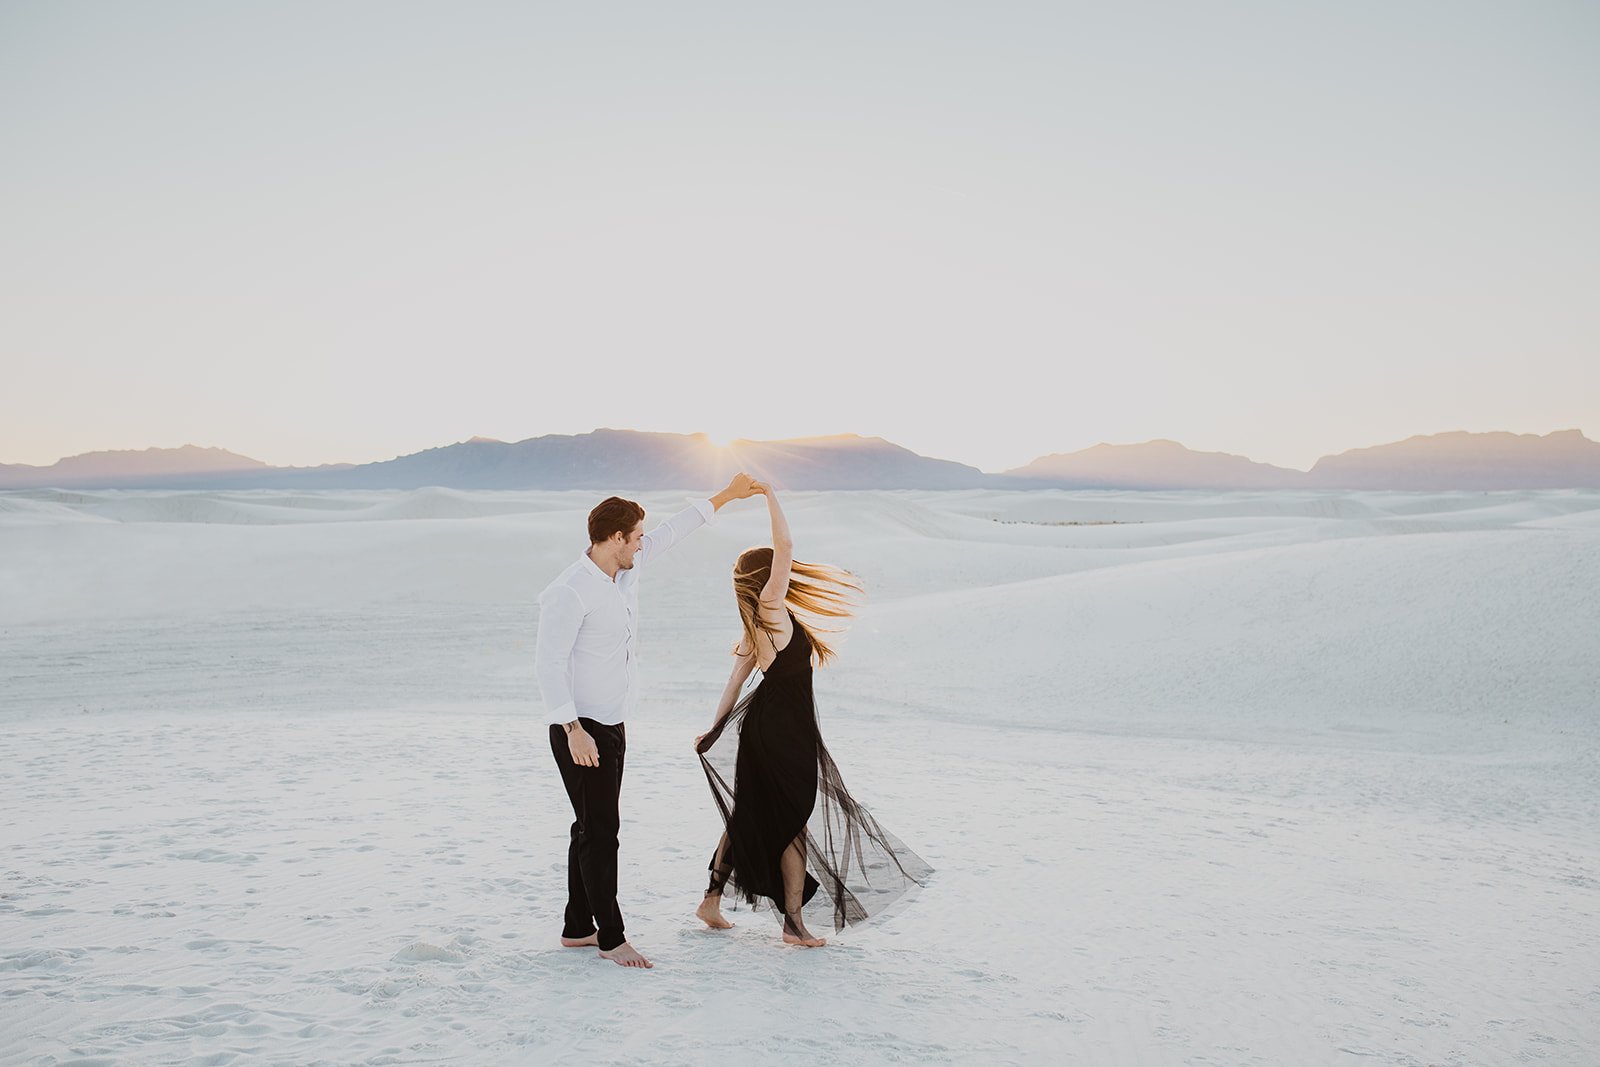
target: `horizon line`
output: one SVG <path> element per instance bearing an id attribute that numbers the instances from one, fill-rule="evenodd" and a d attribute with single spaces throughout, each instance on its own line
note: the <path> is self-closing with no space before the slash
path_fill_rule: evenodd
<path id="1" fill-rule="evenodd" d="M 220 445 L 199 445 L 189 442 L 175 446 L 152 445 L 141 448 L 117 448 L 95 449 L 62 456 L 47 464 L 0 461 L 0 467 L 26 467 L 36 470 L 46 470 L 68 460 L 97 455 L 134 455 L 153 452 L 175 452 L 187 449 L 224 453 L 277 470 L 310 470 L 332 467 L 359 467 L 383 463 L 439 449 L 474 443 L 513 445 L 546 437 L 584 437 L 605 431 L 705 439 L 714 447 L 725 451 L 741 445 L 788 444 L 848 439 L 881 441 L 926 459 L 957 463 L 989 475 L 1004 475 L 1046 458 L 1073 455 L 1097 448 L 1130 448 L 1163 443 L 1173 444 L 1192 454 L 1229 456 L 1244 459 L 1251 463 L 1297 473 L 1309 473 L 1321 459 L 1363 449 L 1403 443 L 1414 439 L 1448 436 L 1487 436 L 1501 434 L 1514 437 L 1545 438 L 1556 434 L 1575 433 L 1589 441 L 1580 427 L 1565 427 L 1541 433 L 1520 433 L 1508 430 L 1451 430 L 1415 434 L 1374 445 L 1356 445 L 1339 452 L 1326 452 L 1305 469 L 1260 461 L 1242 453 L 1194 449 L 1173 438 L 1161 437 L 1121 444 L 1102 441 L 1073 450 L 1040 453 L 1025 463 L 994 472 L 963 461 L 916 452 L 880 434 L 861 434 L 853 431 L 778 438 L 736 438 L 721 440 L 704 431 L 681 431 L 598 426 L 586 431 L 574 433 L 551 432 L 512 440 L 478 435 L 370 461 L 332 461 L 309 464 L 274 464 Z"/>

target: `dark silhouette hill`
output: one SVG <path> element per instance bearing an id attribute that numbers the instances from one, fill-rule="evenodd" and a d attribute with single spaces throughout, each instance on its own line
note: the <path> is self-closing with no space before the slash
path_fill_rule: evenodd
<path id="1" fill-rule="evenodd" d="M 1600 443 L 1587 439 L 1577 428 L 1540 435 L 1501 432 L 1479 433 L 1454 432 L 1412 437 L 1399 442 L 1351 450 L 1319 459 L 1308 474 L 1308 484 L 1318 487 L 1409 490 L 1430 489 L 1493 490 L 1503 489 L 1600 488 Z"/>
<path id="2" fill-rule="evenodd" d="M 1117 445 L 1102 443 L 1076 452 L 1051 454 L 1004 473 L 1007 477 L 1040 485 L 1067 488 L 1189 489 L 1278 489 L 1304 486 L 1305 473 L 1253 461 L 1245 457 L 1226 453 L 1193 451 L 1175 441 L 1160 439 L 1139 444 Z"/>
<path id="3" fill-rule="evenodd" d="M 965 488 L 986 485 L 986 476 L 975 467 L 924 457 L 879 438 L 862 438 L 854 435 L 765 442 L 741 440 L 721 449 L 704 434 L 683 435 L 599 428 L 582 435 L 550 435 L 509 443 L 479 438 L 382 462 L 302 476 L 294 484 L 332 488 L 416 488 L 435 485 L 457 488 L 548 489 L 613 487 L 617 489 L 709 488 L 741 469 L 791 489 Z"/>
<path id="4" fill-rule="evenodd" d="M 185 483 L 193 479 L 236 472 L 273 470 L 266 463 L 219 448 L 187 444 L 177 448 L 149 448 L 142 450 L 97 451 L 63 458 L 50 465 L 0 464 L 0 488 L 27 488 L 34 487 L 87 488 L 155 484 L 167 479 Z"/>
<path id="5" fill-rule="evenodd" d="M 480 437 L 383 461 L 353 466 L 341 471 L 310 472 L 293 483 L 304 487 L 407 489 L 436 486 L 464 489 L 555 489 L 609 487 L 639 488 L 701 486 L 711 481 L 715 450 L 705 436 L 602 429 L 581 435 L 547 435 L 511 443 Z"/>

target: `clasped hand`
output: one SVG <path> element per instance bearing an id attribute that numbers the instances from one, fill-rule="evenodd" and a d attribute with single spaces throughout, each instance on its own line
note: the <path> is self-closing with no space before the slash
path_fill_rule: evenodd
<path id="1" fill-rule="evenodd" d="M 740 472 L 733 477 L 728 486 L 726 492 L 735 499 L 744 499 L 754 495 L 764 495 L 770 487 L 770 483 L 764 482 L 754 478 L 744 472 Z"/>

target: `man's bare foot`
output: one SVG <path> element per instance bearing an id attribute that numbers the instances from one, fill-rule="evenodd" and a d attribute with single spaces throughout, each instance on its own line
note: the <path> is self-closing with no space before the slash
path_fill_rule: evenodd
<path id="1" fill-rule="evenodd" d="M 597 932 L 584 937 L 576 939 L 563 936 L 560 939 L 560 944 L 564 947 L 573 947 L 598 946 L 598 937 Z"/>
<path id="2" fill-rule="evenodd" d="M 735 924 L 725 919 L 720 910 L 720 896 L 706 896 L 696 910 L 696 916 L 708 926 L 714 929 L 731 929 Z"/>
<path id="3" fill-rule="evenodd" d="M 624 967 L 652 968 L 654 964 L 639 954 L 628 942 L 624 942 L 612 950 L 599 950 L 599 956 L 612 961 Z"/>

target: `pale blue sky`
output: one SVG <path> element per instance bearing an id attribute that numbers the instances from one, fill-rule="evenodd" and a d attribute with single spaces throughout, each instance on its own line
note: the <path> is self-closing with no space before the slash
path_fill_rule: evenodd
<path id="1" fill-rule="evenodd" d="M 42 463 L 89 449 L 215 444 L 280 464 L 375 460 L 480 434 L 508 439 L 609 426 L 767 438 L 855 431 L 994 470 L 1044 453 L 1160 436 L 1302 468 L 1321 454 L 1443 429 L 1600 430 L 1600 10 L 1594 3 L 1345 2 L 1331 3 L 1010 4 L 0 3 L 0 462 Z"/>

